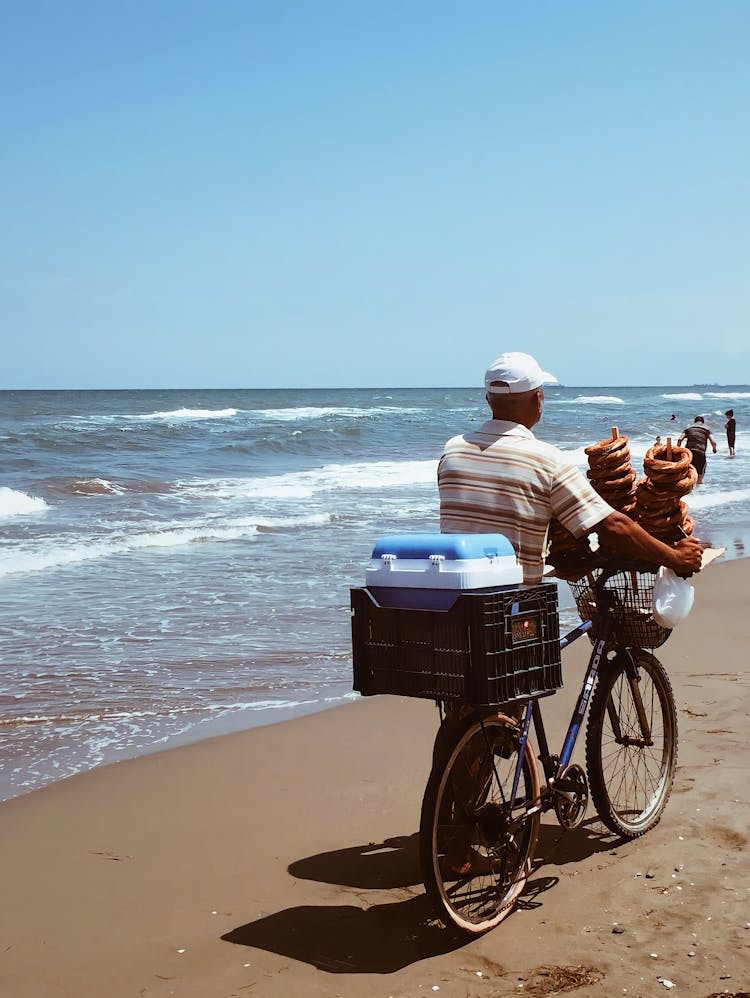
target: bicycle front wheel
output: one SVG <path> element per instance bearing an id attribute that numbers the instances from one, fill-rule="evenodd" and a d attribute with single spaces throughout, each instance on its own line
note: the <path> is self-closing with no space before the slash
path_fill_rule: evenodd
<path id="1" fill-rule="evenodd" d="M 426 890 L 443 924 L 470 935 L 478 935 L 496 926 L 511 911 L 523 889 L 530 870 L 539 831 L 539 778 L 533 753 L 528 742 L 523 753 L 518 790 L 513 798 L 513 785 L 519 754 L 518 729 L 504 718 L 471 716 L 458 728 L 454 740 L 436 759 L 423 798 L 420 828 L 420 857 Z"/>
<path id="2" fill-rule="evenodd" d="M 628 839 L 639 837 L 659 822 L 671 792 L 677 760 L 677 716 L 671 684 L 663 665 L 651 654 L 641 649 L 631 649 L 619 653 L 613 660 L 602 663 L 591 705 L 587 729 L 586 758 L 592 800 L 602 821 L 613 831 Z"/>

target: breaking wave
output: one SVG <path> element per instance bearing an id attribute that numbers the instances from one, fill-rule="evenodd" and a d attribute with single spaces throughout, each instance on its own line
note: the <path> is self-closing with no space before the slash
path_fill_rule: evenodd
<path id="1" fill-rule="evenodd" d="M 45 512 L 49 507 L 44 499 L 5 487 L 0 487 L 0 518 L 29 515 Z"/>
<path id="2" fill-rule="evenodd" d="M 572 400 L 572 404 L 625 404 L 623 399 L 617 396 L 601 395 L 596 395 L 592 396 L 579 396 Z"/>
<path id="3" fill-rule="evenodd" d="M 217 410 L 181 408 L 176 410 L 129 416 L 124 418 L 147 421 L 198 420 L 231 418 L 237 415 L 238 410 L 234 408 L 229 408 Z"/>
<path id="4" fill-rule="evenodd" d="M 247 539 L 264 532 L 280 532 L 315 527 L 331 522 L 330 513 L 318 513 L 293 517 L 267 517 L 241 518 L 207 522 L 181 527 L 171 527 L 124 536 L 84 538 L 68 543 L 20 542 L 0 553 L 0 576 L 38 571 L 128 554 L 148 549 L 176 547 L 203 542 L 207 543 Z"/>
<path id="5" fill-rule="evenodd" d="M 310 470 L 255 478 L 229 479 L 178 483 L 185 493 L 221 499 L 253 498 L 272 499 L 304 499 L 320 493 L 354 489 L 369 490 L 376 489 L 380 490 L 429 485 L 435 486 L 437 461 L 376 462 L 345 464 L 333 464 Z"/>

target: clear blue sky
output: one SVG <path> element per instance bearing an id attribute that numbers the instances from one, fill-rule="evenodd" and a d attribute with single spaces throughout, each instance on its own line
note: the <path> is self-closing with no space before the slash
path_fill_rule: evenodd
<path id="1" fill-rule="evenodd" d="M 739 383 L 750 381 L 750 4 L 746 2 L 432 2 L 305 2 L 301 0 L 5 0 L 0 6 L 1 193 L 0 328 L 4 344 L 0 388 L 480 385 L 485 365 L 504 349 L 527 349 L 568 385 Z"/>

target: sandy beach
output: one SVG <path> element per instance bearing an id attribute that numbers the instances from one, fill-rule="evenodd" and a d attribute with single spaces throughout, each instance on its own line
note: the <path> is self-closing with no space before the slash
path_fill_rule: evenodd
<path id="1" fill-rule="evenodd" d="M 9 998 L 92 998 L 275 996 L 413 996 L 437 994 L 458 998 L 561 993 L 602 996 L 743 994 L 750 991 L 750 800 L 745 753 L 750 715 L 745 594 L 750 580 L 750 561 L 714 565 L 696 580 L 696 609 L 658 654 L 669 667 L 678 706 L 681 748 L 674 792 L 660 825 L 641 840 L 619 844 L 590 813 L 581 829 L 563 834 L 550 813 L 544 819 L 536 867 L 519 910 L 492 933 L 460 946 L 434 921 L 423 891 L 417 857 L 418 814 L 438 716 L 432 703 L 379 697 L 276 725 L 222 737 L 94 770 L 0 805 L 0 830 L 3 897 L 0 931 L 0 994 Z M 582 640 L 565 657 L 566 688 L 545 705 L 553 742 L 558 742 L 589 648 Z"/>

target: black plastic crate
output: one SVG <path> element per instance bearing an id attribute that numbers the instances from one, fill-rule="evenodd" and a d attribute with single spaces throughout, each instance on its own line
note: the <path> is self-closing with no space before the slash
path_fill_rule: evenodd
<path id="1" fill-rule="evenodd" d="M 449 610 L 418 610 L 380 607 L 367 588 L 351 589 L 354 689 L 365 695 L 385 693 L 447 701 L 459 701 L 478 706 L 493 706 L 529 697 L 549 694 L 562 687 L 562 674 L 556 585 L 544 583 L 524 589 L 504 589 L 461 593 Z"/>

